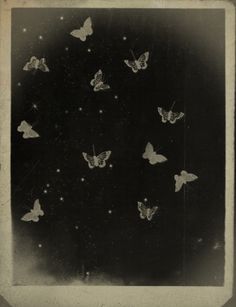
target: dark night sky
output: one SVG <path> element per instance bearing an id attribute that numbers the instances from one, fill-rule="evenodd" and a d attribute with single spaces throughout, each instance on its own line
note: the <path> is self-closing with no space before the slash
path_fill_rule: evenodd
<path id="1" fill-rule="evenodd" d="M 224 10 L 120 9 L 12 9 L 12 151 L 11 162 L 12 184 L 12 208 L 14 239 L 14 253 L 15 273 L 15 284 L 47 283 L 47 277 L 53 278 L 53 284 L 66 284 L 78 280 L 91 284 L 160 285 L 222 285 L 224 260 L 224 162 L 225 134 L 224 43 Z M 93 143 L 97 154 L 105 150 L 113 151 L 106 167 L 90 170 L 81 152 L 92 154 Z M 124 59 L 132 59 L 130 48 L 138 56 L 146 51 L 150 52 L 147 69 L 134 74 L 124 63 Z M 175 100 L 174 111 L 185 111 L 185 118 L 173 125 L 163 124 L 157 110 L 158 105 L 168 110 Z M 148 141 L 169 159 L 165 163 L 152 166 L 141 157 Z M 174 176 L 184 169 L 195 174 L 200 178 L 176 193 L 174 189 Z M 38 197 L 45 213 L 38 223 L 27 223 L 20 220 Z M 51 72 L 44 73 L 39 70 L 35 73 L 23 71 L 23 67 L 31 56 L 44 57 Z M 71 36 L 70 32 L 81 27 L 88 16 L 92 19 L 94 33 L 84 42 Z M 136 203 L 145 199 L 150 207 L 158 205 L 160 209 L 150 222 L 140 219 Z M 89 82 L 98 69 L 102 70 L 111 89 L 103 92 L 94 92 Z M 27 120 L 39 134 L 41 138 L 23 139 L 17 128 L 22 120 Z M 21 267 L 22 259 L 34 264 L 29 273 L 28 265 Z"/>

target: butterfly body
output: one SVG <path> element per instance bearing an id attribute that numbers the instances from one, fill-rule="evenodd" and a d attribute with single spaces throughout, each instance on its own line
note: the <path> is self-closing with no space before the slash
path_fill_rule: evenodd
<path id="1" fill-rule="evenodd" d="M 150 164 L 153 165 L 157 164 L 158 163 L 162 163 L 167 161 L 167 158 L 164 156 L 160 154 L 157 154 L 154 150 L 153 146 L 149 141 L 146 146 L 145 151 L 142 156 L 144 159 L 148 159 Z"/>
<path id="2" fill-rule="evenodd" d="M 78 38 L 82 41 L 86 41 L 87 36 L 89 36 L 93 34 L 92 23 L 92 21 L 90 17 L 88 17 L 85 21 L 83 25 L 80 29 L 76 29 L 74 30 L 70 33 L 73 37 Z"/>
<path id="3" fill-rule="evenodd" d="M 128 60 L 124 60 L 124 62 L 127 66 L 131 68 L 134 73 L 136 73 L 140 70 L 143 70 L 147 68 L 147 63 L 149 56 L 149 52 L 146 52 L 144 53 L 140 56 L 138 60 L 135 59 L 134 61 Z"/>
<path id="4" fill-rule="evenodd" d="M 141 202 L 138 201 L 138 209 L 140 213 L 140 218 L 143 219 L 148 219 L 146 220 L 151 221 L 158 208 L 158 206 L 153 206 L 155 207 L 150 208 L 146 206 Z"/>
<path id="5" fill-rule="evenodd" d="M 176 192 L 180 191 L 183 185 L 188 183 L 189 182 L 196 181 L 194 180 L 199 179 L 197 178 L 199 177 L 194 174 L 186 172 L 188 171 L 182 170 L 180 174 L 181 175 L 174 175 L 175 183 L 175 192 Z"/>
<path id="6" fill-rule="evenodd" d="M 28 71 L 30 71 L 35 70 L 35 71 L 39 69 L 40 70 L 43 72 L 49 72 L 49 69 L 47 65 L 46 66 L 46 62 L 45 58 L 38 59 L 34 56 L 33 55 L 30 59 L 30 61 L 26 63 L 24 67 L 23 66 L 23 70 Z"/>
<path id="7" fill-rule="evenodd" d="M 111 154 L 111 151 L 104 151 L 97 156 L 95 155 L 91 156 L 84 152 L 82 154 L 84 158 L 88 163 L 89 168 L 92 169 L 96 167 L 103 168 L 106 166 L 106 160 L 108 160 Z"/>
<path id="8" fill-rule="evenodd" d="M 39 137 L 39 134 L 35 131 L 33 130 L 31 125 L 25 121 L 22 121 L 18 127 L 17 126 L 17 131 L 19 132 L 23 132 L 23 138 L 26 139 L 31 138 L 35 138 Z"/>
<path id="9" fill-rule="evenodd" d="M 90 85 L 94 87 L 93 89 L 95 92 L 99 91 L 103 91 L 111 88 L 110 87 L 108 84 L 104 84 L 103 78 L 103 74 L 101 69 L 100 69 L 95 73 L 94 77 L 95 78 L 91 80 Z"/>
<path id="10" fill-rule="evenodd" d="M 172 112 L 172 110 L 168 111 L 167 111 L 160 107 L 158 107 L 158 112 L 160 115 L 162 119 L 163 124 L 164 123 L 169 122 L 172 124 L 176 123 L 177 120 L 181 119 L 184 115 L 184 113 L 182 112 Z"/>
<path id="11" fill-rule="evenodd" d="M 38 199 L 36 200 L 35 200 L 33 209 L 29 210 L 31 211 L 27 213 L 21 218 L 22 221 L 29 222 L 29 221 L 38 222 L 39 220 L 39 216 L 43 216 L 44 214 L 43 209 L 42 211 L 41 206 Z"/>

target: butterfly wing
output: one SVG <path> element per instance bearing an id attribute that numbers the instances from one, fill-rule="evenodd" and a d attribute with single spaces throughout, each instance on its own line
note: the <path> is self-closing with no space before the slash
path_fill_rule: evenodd
<path id="1" fill-rule="evenodd" d="M 197 178 L 198 180 L 198 176 L 194 175 L 196 174 L 189 173 L 183 170 L 182 172 L 181 170 L 181 175 L 185 181 L 186 182 L 191 182 L 196 180 Z"/>
<path id="2" fill-rule="evenodd" d="M 145 219 L 147 216 L 147 208 L 142 202 L 138 202 L 138 207 L 137 207 L 140 213 L 140 217 L 141 219 Z"/>
<path id="3" fill-rule="evenodd" d="M 23 134 L 23 138 L 27 139 L 28 138 L 38 138 L 40 136 L 35 130 L 31 129 L 30 130 L 26 132 Z"/>
<path id="4" fill-rule="evenodd" d="M 150 222 L 151 221 L 158 208 L 158 206 L 154 206 L 154 207 L 148 209 L 147 212 L 147 218 Z"/>
<path id="5" fill-rule="evenodd" d="M 169 121 L 172 125 L 173 124 L 178 120 L 182 118 L 183 118 L 184 114 L 183 112 L 174 112 L 170 111 L 170 116 Z"/>
<path id="6" fill-rule="evenodd" d="M 139 58 L 138 61 L 141 69 L 146 69 L 147 67 L 147 62 L 149 58 L 149 52 L 147 52 L 143 53 Z"/>
<path id="7" fill-rule="evenodd" d="M 138 71 L 138 67 L 135 61 L 125 60 L 124 61 L 124 62 L 127 66 L 131 68 L 134 73 L 137 73 Z"/>
<path id="8" fill-rule="evenodd" d="M 169 112 L 165 111 L 163 108 L 159 107 L 158 108 L 158 112 L 160 115 L 162 119 L 162 122 L 165 123 L 168 121 L 168 116 Z"/>
<path id="9" fill-rule="evenodd" d="M 175 183 L 175 192 L 176 192 L 180 191 L 184 183 L 182 176 L 176 175 L 174 175 Z"/>
<path id="10" fill-rule="evenodd" d="M 91 80 L 90 83 L 92 86 L 95 86 L 99 84 L 100 83 L 104 83 L 102 82 L 103 74 L 101 69 L 100 69 L 95 73 L 94 77 L 95 78 Z"/>
<path id="11" fill-rule="evenodd" d="M 105 151 L 101 153 L 97 156 L 98 165 L 101 169 L 102 168 L 106 166 L 106 162 L 104 161 L 108 160 L 111 154 L 111 151 Z"/>
<path id="12" fill-rule="evenodd" d="M 31 221 L 38 222 L 39 220 L 39 218 L 35 215 L 33 211 L 30 212 L 25 214 L 21 219 L 23 221 L 27 222 Z"/>
<path id="13" fill-rule="evenodd" d="M 145 151 L 142 156 L 144 159 L 150 159 L 150 158 L 154 152 L 154 150 L 153 146 L 149 141 L 146 146 Z"/>
<path id="14" fill-rule="evenodd" d="M 96 166 L 95 165 L 94 157 L 89 155 L 86 153 L 82 152 L 83 158 L 84 156 L 85 161 L 89 162 L 88 163 L 89 168 L 92 169 Z"/>
<path id="15" fill-rule="evenodd" d="M 49 69 L 47 65 L 46 66 L 46 62 L 45 58 L 41 58 L 39 61 L 38 67 L 41 71 L 45 72 L 49 72 Z"/>
<path id="16" fill-rule="evenodd" d="M 24 120 L 23 121 L 22 120 L 20 124 L 17 128 L 17 131 L 20 132 L 24 132 L 29 130 L 32 129 L 32 126 Z"/>
<path id="17" fill-rule="evenodd" d="M 99 83 L 94 86 L 94 90 L 95 92 L 99 91 L 103 91 L 111 88 L 110 87 L 108 84 L 103 84 L 105 83 L 101 82 Z"/>
<path id="18" fill-rule="evenodd" d="M 29 62 L 27 62 L 23 68 L 24 71 L 30 71 L 34 69 L 37 69 L 37 63 L 38 59 L 34 56 L 31 57 Z"/>
<path id="19" fill-rule="evenodd" d="M 35 215 L 39 216 L 43 216 L 44 214 L 43 209 L 42 211 L 41 206 L 39 202 L 39 199 L 36 199 L 34 203 L 33 211 L 35 214 Z"/>
<path id="20" fill-rule="evenodd" d="M 92 23 L 91 17 L 88 17 L 85 21 L 83 26 L 84 32 L 85 30 L 86 35 L 91 35 L 93 34 Z"/>
<path id="21" fill-rule="evenodd" d="M 157 163 L 162 163 L 167 161 L 167 159 L 164 155 L 158 154 L 156 154 L 156 159 Z"/>

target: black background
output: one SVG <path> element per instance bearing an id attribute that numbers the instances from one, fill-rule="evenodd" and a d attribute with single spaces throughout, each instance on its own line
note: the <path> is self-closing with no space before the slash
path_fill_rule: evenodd
<path id="1" fill-rule="evenodd" d="M 13 9 L 12 15 L 12 203 L 15 261 L 15 267 L 19 265 L 18 259 L 26 253 L 41 260 L 36 265 L 35 276 L 39 271 L 55 278 L 55 283 L 68 283 L 76 279 L 92 284 L 159 285 L 222 285 L 224 262 L 224 164 L 225 134 L 224 49 L 224 10 L 185 10 L 58 9 Z M 112 154 L 106 168 L 90 170 L 81 153 L 85 151 L 91 155 L 93 143 L 97 154 L 105 150 L 111 150 Z M 169 109 L 175 100 L 174 111 L 185 111 L 185 118 L 174 125 L 161 123 L 157 110 L 157 105 Z M 169 159 L 166 163 L 153 166 L 141 157 L 148 140 Z M 130 48 L 137 56 L 149 50 L 148 68 L 135 74 L 123 63 L 124 59 L 132 59 Z M 21 69 L 32 55 L 46 58 L 50 73 L 26 72 Z M 200 178 L 178 192 L 174 192 L 174 174 L 179 174 L 182 169 L 195 173 Z M 94 33 L 84 43 L 68 34 L 73 30 L 80 27 L 88 16 L 92 18 Z M 37 223 L 25 223 L 19 219 L 31 208 L 38 197 L 46 215 Z M 137 208 L 137 201 L 143 201 L 146 197 L 148 206 L 159 205 L 159 210 L 151 222 L 140 219 Z M 95 93 L 89 83 L 96 71 L 101 68 L 104 73 L 106 82 L 112 87 L 108 91 Z M 36 139 L 23 139 L 17 128 L 22 120 L 30 122 L 41 137 Z M 22 276 L 14 278 L 16 283 L 24 283 Z M 222 248 L 213 249 L 217 241 Z M 32 108 L 33 103 L 39 106 L 37 110 Z"/>

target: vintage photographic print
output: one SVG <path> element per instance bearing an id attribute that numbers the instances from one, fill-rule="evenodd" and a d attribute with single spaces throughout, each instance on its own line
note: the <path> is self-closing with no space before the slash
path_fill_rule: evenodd
<path id="1" fill-rule="evenodd" d="M 115 1 L 36 1 L 7 1 L 1 8 L 1 15 L 10 18 L 4 23 L 6 32 L 1 31 L 1 38 L 10 34 L 4 41 L 9 43 L 8 60 L 4 62 L 4 45 L 2 45 L 1 62 L 4 68 L 1 72 L 2 85 L 9 90 L 2 92 L 4 102 L 1 106 L 1 145 L 4 149 L 1 158 L 1 185 L 9 184 L 0 196 L 6 222 L 1 218 L 1 228 L 10 229 L 9 258 L 11 275 L 9 284 L 16 294 L 11 306 L 30 306 L 30 300 L 23 295 L 27 288 L 46 292 L 42 295 L 32 293 L 33 306 L 152 306 L 186 306 L 179 298 L 165 304 L 165 291 L 161 303 L 152 298 L 155 305 L 139 298 L 145 290 L 166 289 L 201 289 L 200 293 L 214 295 L 218 291 L 222 300 L 201 302 L 192 300 L 192 306 L 219 306 L 231 297 L 233 272 L 232 260 L 233 232 L 233 130 L 234 44 L 234 7 L 227 2 L 205 1 L 166 1 L 163 7 L 163 1 L 135 1 L 131 4 Z M 59 291 L 101 291 L 96 300 L 77 303 L 71 297 L 67 302 L 58 300 L 51 304 L 46 299 L 51 291 Z M 126 297 L 126 291 L 138 291 L 133 301 L 117 298 L 112 301 L 112 293 L 116 293 L 116 289 Z M 111 291 L 111 298 L 104 299 L 105 291 Z M 8 239 L 1 238 L 1 245 Z"/>

